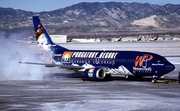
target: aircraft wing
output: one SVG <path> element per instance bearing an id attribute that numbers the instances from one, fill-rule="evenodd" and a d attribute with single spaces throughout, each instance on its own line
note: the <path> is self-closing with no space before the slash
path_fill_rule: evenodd
<path id="1" fill-rule="evenodd" d="M 18 62 L 21 64 L 27 64 L 40 65 L 44 65 L 46 67 L 57 67 L 64 68 L 70 70 L 80 70 L 85 68 L 81 66 L 71 66 L 73 65 L 69 66 L 57 64 L 51 64 L 43 63 L 39 63 L 25 62 Z"/>

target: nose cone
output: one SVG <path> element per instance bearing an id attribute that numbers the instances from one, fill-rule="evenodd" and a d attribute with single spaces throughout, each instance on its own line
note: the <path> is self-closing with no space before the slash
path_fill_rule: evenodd
<path id="1" fill-rule="evenodd" d="M 175 67 L 172 63 L 168 63 L 165 68 L 166 68 L 167 73 L 168 73 L 174 70 L 175 68 Z"/>

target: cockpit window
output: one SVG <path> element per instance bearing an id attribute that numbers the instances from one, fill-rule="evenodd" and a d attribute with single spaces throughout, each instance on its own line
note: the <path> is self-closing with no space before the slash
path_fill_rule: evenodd
<path id="1" fill-rule="evenodd" d="M 154 62 L 164 62 L 168 61 L 164 58 L 159 58 L 154 60 L 156 61 Z"/>

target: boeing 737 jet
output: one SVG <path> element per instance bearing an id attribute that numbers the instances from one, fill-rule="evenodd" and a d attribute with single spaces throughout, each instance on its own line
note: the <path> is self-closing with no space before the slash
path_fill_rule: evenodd
<path id="1" fill-rule="evenodd" d="M 21 62 L 19 63 L 28 64 L 43 65 L 47 67 L 58 67 L 65 68 L 69 70 L 73 70 L 81 74 L 82 76 L 82 80 L 95 79 L 99 80 L 106 79 L 111 79 L 112 74 L 113 75 L 125 75 L 125 77 L 134 76 L 142 77 L 145 76 L 152 76 L 152 81 L 159 78 L 172 71 L 175 69 L 174 65 L 169 62 L 166 58 L 160 55 L 154 53 L 137 51 L 118 51 L 85 50 L 71 50 L 61 46 L 53 43 L 43 24 L 40 20 L 38 16 L 33 16 L 33 20 L 34 28 L 37 40 L 37 44 L 43 47 L 43 49 L 50 51 L 52 55 L 52 63 L 33 63 L 33 61 L 29 62 Z"/>

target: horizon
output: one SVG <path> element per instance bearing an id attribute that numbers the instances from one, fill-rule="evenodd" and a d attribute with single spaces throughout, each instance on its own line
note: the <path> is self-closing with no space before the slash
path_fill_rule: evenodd
<path id="1" fill-rule="evenodd" d="M 16 10 L 20 9 L 21 10 L 27 11 L 36 12 L 51 11 L 63 8 L 84 2 L 91 3 L 96 2 L 103 3 L 108 2 L 131 3 L 135 2 L 140 3 L 144 3 L 142 4 L 146 3 L 160 5 L 162 6 L 168 4 L 172 4 L 176 5 L 180 4 L 180 1 L 176 0 L 168 2 L 168 0 L 161 1 L 153 0 L 149 1 L 145 0 L 135 0 L 137 1 L 131 0 L 120 0 L 122 1 L 116 0 L 112 1 L 106 0 L 98 0 L 100 1 L 92 0 L 87 0 L 85 1 L 81 0 L 77 0 L 71 1 L 73 2 L 67 1 L 63 2 L 58 0 L 50 0 L 52 1 L 46 0 L 42 0 L 34 1 L 36 0 L 27 1 L 21 0 L 17 0 L 16 4 L 12 3 L 12 1 L 10 0 L 0 0 L 0 7 L 5 8 L 12 8 Z"/>

